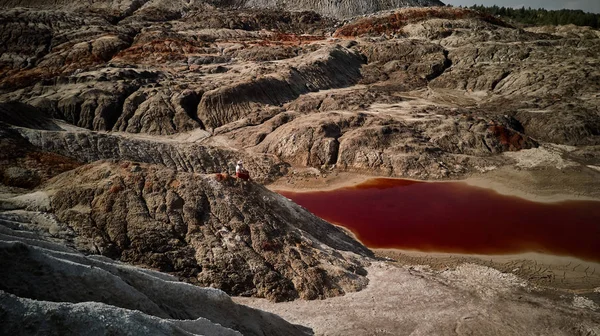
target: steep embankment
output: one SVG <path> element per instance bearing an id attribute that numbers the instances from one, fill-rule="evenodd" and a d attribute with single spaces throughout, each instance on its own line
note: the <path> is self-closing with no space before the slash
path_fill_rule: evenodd
<path id="1" fill-rule="evenodd" d="M 280 105 L 295 99 L 305 93 L 326 89 L 350 86 L 356 84 L 360 77 L 360 68 L 362 61 L 359 55 L 345 48 L 337 46 L 331 48 L 325 48 L 295 60 L 293 64 L 273 74 L 269 74 L 255 80 L 241 82 L 219 88 L 204 94 L 198 108 L 198 117 L 209 127 L 216 128 L 243 118 L 253 113 L 263 105 Z"/>

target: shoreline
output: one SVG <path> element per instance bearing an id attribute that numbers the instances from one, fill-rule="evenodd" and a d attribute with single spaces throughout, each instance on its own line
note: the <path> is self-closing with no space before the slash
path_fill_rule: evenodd
<path id="1" fill-rule="evenodd" d="M 538 286 L 553 289 L 571 291 L 577 293 L 600 292 L 600 261 L 586 260 L 572 255 L 560 255 L 541 252 L 527 251 L 502 254 L 491 254 L 412 250 L 397 248 L 378 248 L 365 246 L 373 252 L 376 258 L 403 266 L 428 266 L 435 270 L 441 271 L 467 263 L 490 267 L 502 272 L 514 274 Z M 343 230 L 354 239 L 364 245 L 358 236 L 349 229 L 339 224 L 329 223 Z"/>
<path id="2" fill-rule="evenodd" d="M 265 186 L 272 191 L 297 192 L 297 193 L 323 191 L 330 191 L 342 188 L 355 186 L 365 182 L 371 179 L 382 178 L 378 176 L 373 176 L 344 172 L 338 172 L 325 176 L 325 178 L 312 176 L 310 177 L 298 176 L 285 176 Z M 289 179 L 286 181 L 282 181 L 285 179 Z"/>
<path id="3" fill-rule="evenodd" d="M 377 257 L 399 265 L 408 266 L 424 265 L 436 270 L 454 268 L 461 264 L 472 263 L 493 268 L 505 273 L 512 273 L 540 287 L 578 292 L 600 291 L 600 261 L 584 260 L 574 256 L 548 254 L 540 252 L 520 252 L 504 254 L 472 254 L 449 252 L 430 252 L 389 248 L 370 248 Z M 316 174 L 310 169 L 278 179 L 265 187 L 273 191 L 302 193 L 307 192 L 329 191 L 342 188 L 352 187 L 372 179 L 383 178 L 411 180 L 428 183 L 433 182 L 447 183 L 458 182 L 474 187 L 489 189 L 501 195 L 542 203 L 554 203 L 566 201 L 600 201 L 600 197 L 593 192 L 594 183 L 587 183 L 592 190 L 584 188 L 578 189 L 587 181 L 578 179 L 577 172 L 572 172 L 576 177 L 572 185 L 566 185 L 563 190 L 557 190 L 563 184 L 546 179 L 549 172 L 524 171 L 509 169 L 503 169 L 492 173 L 478 174 L 458 180 L 422 180 L 368 175 L 346 172 L 338 172 L 326 174 Z M 335 223 L 330 223 L 341 228 L 360 243 L 359 237 L 348 229 Z M 541 181 L 550 181 L 543 188 L 537 188 Z M 573 192 L 574 189 L 582 192 Z"/>
<path id="4" fill-rule="evenodd" d="M 285 176 L 265 186 L 270 190 L 275 191 L 301 193 L 328 191 L 353 187 L 373 179 L 393 179 L 415 181 L 426 183 L 463 183 L 472 187 L 487 189 L 491 190 L 501 195 L 520 198 L 526 200 L 541 203 L 554 203 L 568 201 L 596 201 L 600 202 L 600 195 L 586 192 L 558 191 L 554 189 L 532 191 L 532 186 L 523 181 L 512 181 L 513 185 L 509 186 L 497 176 L 493 176 L 486 174 L 474 175 L 461 179 L 437 180 L 422 180 L 398 177 L 378 176 L 367 175 L 347 172 L 337 172 L 324 177 L 320 176 Z M 506 180 L 510 177 L 503 176 Z M 518 188 L 516 184 L 521 184 Z"/>
<path id="5" fill-rule="evenodd" d="M 389 262 L 404 266 L 428 266 L 434 270 L 441 271 L 453 268 L 466 263 L 476 264 L 493 268 L 504 273 L 511 273 L 539 287 L 561 290 L 577 293 L 586 293 L 600 291 L 600 262 L 583 260 L 576 257 L 555 255 L 536 252 L 526 252 L 510 254 L 491 255 L 479 254 L 468 254 L 437 252 L 427 252 L 397 249 L 372 249 L 376 256 Z"/>

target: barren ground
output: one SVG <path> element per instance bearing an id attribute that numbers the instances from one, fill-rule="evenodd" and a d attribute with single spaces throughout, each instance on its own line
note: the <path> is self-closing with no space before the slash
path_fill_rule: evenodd
<path id="1" fill-rule="evenodd" d="M 317 335 L 521 335 L 568 335 L 597 335 L 600 330 L 600 316 L 596 313 L 598 306 L 590 297 L 598 299 L 598 292 L 569 299 L 558 292 L 529 286 L 521 279 L 511 274 L 502 273 L 494 269 L 473 264 L 462 264 L 454 268 L 440 271 L 426 266 L 400 266 L 385 262 L 377 262 L 368 268 L 370 283 L 366 289 L 340 297 L 313 302 L 299 301 L 275 304 L 262 299 L 244 298 L 233 298 L 237 302 L 278 314 L 289 321 L 311 327 Z"/>

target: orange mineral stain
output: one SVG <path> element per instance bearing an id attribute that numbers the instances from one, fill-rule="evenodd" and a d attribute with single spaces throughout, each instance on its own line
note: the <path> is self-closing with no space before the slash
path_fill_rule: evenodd
<path id="1" fill-rule="evenodd" d="M 364 245 L 373 248 L 393 248 L 426 251 L 479 254 L 506 254 L 532 251 L 552 254 L 573 256 L 588 260 L 600 261 L 600 201 L 567 201 L 552 203 L 541 203 L 499 194 L 492 190 L 472 186 L 458 182 L 433 183 L 395 179 L 374 179 L 356 186 L 327 191 L 305 192 L 301 193 L 279 192 L 323 219 L 351 230 Z"/>

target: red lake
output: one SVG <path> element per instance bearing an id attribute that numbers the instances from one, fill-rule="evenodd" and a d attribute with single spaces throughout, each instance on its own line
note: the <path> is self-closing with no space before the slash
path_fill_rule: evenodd
<path id="1" fill-rule="evenodd" d="M 600 262 L 600 201 L 565 201 L 553 203 L 541 203 L 499 194 L 493 190 L 471 186 L 460 182 L 425 182 L 395 179 L 374 179 L 358 185 L 327 191 L 303 192 L 279 192 L 325 220 L 351 230 L 361 242 L 370 248 L 393 248 L 424 251 L 478 254 L 506 254 L 532 251 L 560 255 L 567 255 Z"/>

